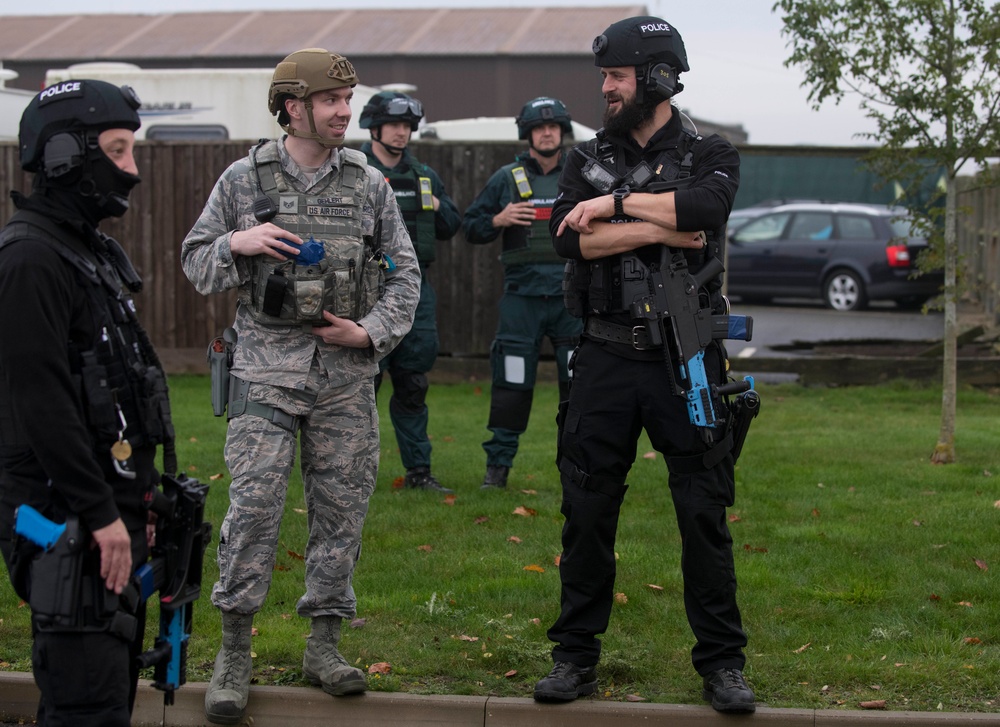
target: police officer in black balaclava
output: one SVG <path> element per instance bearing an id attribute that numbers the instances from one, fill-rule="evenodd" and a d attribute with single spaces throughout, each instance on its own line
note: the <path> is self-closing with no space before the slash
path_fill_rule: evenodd
<path id="1" fill-rule="evenodd" d="M 41 693 L 37 725 L 129 726 L 138 673 L 135 657 L 141 647 L 146 613 L 130 581 L 134 569 L 148 558 L 149 503 L 159 476 L 153 467 L 157 444 L 164 444 L 164 467 L 176 471 L 165 376 L 145 333 L 137 321 L 131 296 L 142 284 L 121 246 L 96 228 L 103 219 L 127 212 L 129 193 L 139 181 L 133 151 L 140 103 L 131 89 L 93 80 L 71 80 L 48 87 L 35 96 L 22 115 L 19 138 L 21 166 L 36 175 L 30 197 L 11 192 L 17 211 L 0 233 L 0 547 L 16 592 L 32 607 L 33 673 Z M 47 553 L 13 531 L 18 508 L 27 504 L 52 521 L 80 529 L 79 547 Z M 64 573 L 76 574 L 66 582 L 57 580 Z"/>

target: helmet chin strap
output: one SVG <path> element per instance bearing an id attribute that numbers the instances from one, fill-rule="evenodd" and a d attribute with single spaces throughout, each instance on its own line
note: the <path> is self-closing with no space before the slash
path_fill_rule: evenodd
<path id="1" fill-rule="evenodd" d="M 312 103 L 308 98 L 303 101 L 307 114 L 311 133 L 306 133 L 292 128 L 290 124 L 280 126 L 289 135 L 304 139 L 309 139 L 317 142 L 322 146 L 326 148 L 332 148 L 342 146 L 344 142 L 344 138 L 336 139 L 331 139 L 320 136 L 317 131 L 313 113 Z"/>
<path id="2" fill-rule="evenodd" d="M 394 156 L 401 156 L 406 149 L 406 146 L 401 147 L 387 144 L 381 139 L 382 127 L 380 126 L 377 130 L 377 136 L 376 134 L 376 130 L 372 129 L 372 139 L 377 142 L 389 153 Z"/>

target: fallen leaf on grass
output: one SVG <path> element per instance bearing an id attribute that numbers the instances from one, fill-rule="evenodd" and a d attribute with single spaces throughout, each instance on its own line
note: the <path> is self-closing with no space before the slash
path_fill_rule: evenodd
<path id="1" fill-rule="evenodd" d="M 418 545 L 417 550 L 425 552 L 432 552 L 433 548 L 432 546 L 428 544 L 424 544 L 424 545 L 419 546 Z"/>
<path id="2" fill-rule="evenodd" d="M 929 597 L 929 600 L 934 601 L 940 601 L 940 597 L 936 594 L 932 593 Z"/>
<path id="3" fill-rule="evenodd" d="M 474 524 L 481 524 L 485 523 L 489 521 L 489 517 L 487 516 L 480 516 L 476 518 L 475 517 Z"/>
<path id="4" fill-rule="evenodd" d="M 258 636 L 259 632 L 257 628 L 255 627 L 251 627 L 251 636 Z"/>
<path id="5" fill-rule="evenodd" d="M 561 554 L 559 554 L 554 557 L 553 561 L 555 566 L 559 568 L 561 561 Z"/>
<path id="6" fill-rule="evenodd" d="M 456 494 L 448 494 L 443 498 L 443 503 L 450 506 L 454 505 L 457 498 Z"/>
<path id="7" fill-rule="evenodd" d="M 963 642 L 970 645 L 977 645 L 983 643 L 980 639 L 976 637 L 966 637 Z"/>
<path id="8" fill-rule="evenodd" d="M 812 508 L 811 513 L 812 517 L 816 517 L 816 518 L 820 517 L 820 510 L 817 508 Z"/>
<path id="9" fill-rule="evenodd" d="M 191 472 L 195 472 L 199 469 L 194 465 L 190 465 L 187 467 L 187 471 Z"/>
<path id="10" fill-rule="evenodd" d="M 647 699 L 637 694 L 629 694 L 625 696 L 625 701 L 630 702 L 643 702 Z"/>
<path id="11" fill-rule="evenodd" d="M 524 567 L 523 570 L 531 572 L 545 573 L 545 568 L 535 564 L 531 564 Z"/>
<path id="12" fill-rule="evenodd" d="M 886 700 L 871 700 L 862 702 L 858 705 L 863 709 L 879 709 L 877 710 L 885 709 L 886 705 Z"/>
<path id="13" fill-rule="evenodd" d="M 392 489 L 400 489 L 404 488 L 405 480 L 403 476 L 400 476 L 395 478 L 392 482 Z"/>
<path id="14" fill-rule="evenodd" d="M 293 508 L 293 512 L 300 514 L 307 514 L 307 512 L 305 509 L 297 508 Z"/>
<path id="15" fill-rule="evenodd" d="M 518 674 L 517 670 L 510 670 L 504 674 L 505 679 L 506 678 L 510 678 Z"/>
<path id="16" fill-rule="evenodd" d="M 619 592 L 614 594 L 614 601 L 618 604 L 627 604 L 628 600 L 627 596 L 623 593 Z"/>
<path id="17" fill-rule="evenodd" d="M 649 451 L 651 452 L 647 452 L 642 455 L 643 459 L 651 460 L 655 460 L 657 457 L 657 453 L 654 451 Z"/>
<path id="18" fill-rule="evenodd" d="M 970 602 L 966 601 L 961 601 L 956 604 L 957 605 L 972 608 L 973 606 L 974 605 Z"/>
<path id="19" fill-rule="evenodd" d="M 506 540 L 509 542 L 516 543 L 514 544 L 519 544 L 523 542 L 519 537 L 515 536 L 511 536 Z"/>
<path id="20" fill-rule="evenodd" d="M 475 637 L 462 634 L 456 638 L 459 640 L 470 642 L 475 642 L 479 641 L 479 637 Z"/>
<path id="21" fill-rule="evenodd" d="M 454 437 L 447 435 L 441 439 L 445 442 L 452 442 L 454 441 Z"/>
<path id="22" fill-rule="evenodd" d="M 366 624 L 366 618 L 356 618 L 351 621 L 350 626 L 351 628 L 358 629 L 363 628 Z"/>
<path id="23" fill-rule="evenodd" d="M 391 669 L 391 665 L 387 662 L 379 662 L 371 665 L 368 669 L 368 674 L 386 674 L 390 673 Z"/>
<path id="24" fill-rule="evenodd" d="M 811 645 L 810 641 L 792 652 L 797 654 L 802 653 L 808 649 Z"/>
<path id="25" fill-rule="evenodd" d="M 483 392 L 483 390 L 481 386 L 475 386 L 473 390 L 474 395 L 481 396 Z"/>
<path id="26" fill-rule="evenodd" d="M 524 494 L 533 496 L 537 494 L 537 490 L 529 489 L 523 489 L 520 491 Z"/>
<path id="27" fill-rule="evenodd" d="M 209 477 L 210 481 L 215 481 L 223 478 L 225 476 L 221 473 L 216 473 L 218 474 L 214 474 Z"/>
<path id="28" fill-rule="evenodd" d="M 988 565 L 982 560 L 974 557 L 974 561 L 979 569 L 983 571 L 988 571 Z"/>
<path id="29" fill-rule="evenodd" d="M 734 514 L 730 514 L 728 517 L 728 522 L 733 523 L 740 522 L 741 520 L 740 516 Z"/>
<path id="30" fill-rule="evenodd" d="M 518 506 L 513 512 L 512 514 L 527 517 L 531 517 L 537 515 L 537 511 L 533 509 L 522 506 Z"/>
<path id="31" fill-rule="evenodd" d="M 292 550 L 288 549 L 287 552 L 288 555 L 293 558 L 304 562 L 304 556 Z"/>
<path id="32" fill-rule="evenodd" d="M 540 619 L 536 617 L 531 619 L 530 622 L 536 625 L 541 625 L 541 623 Z"/>
<path id="33" fill-rule="evenodd" d="M 766 553 L 768 552 L 767 548 L 762 547 L 752 546 L 748 544 L 744 544 L 744 551 L 751 553 Z"/>
<path id="34" fill-rule="evenodd" d="M 651 589 L 652 590 L 660 592 L 664 591 L 664 587 L 658 585 L 652 584 L 646 584 L 647 588 Z"/>

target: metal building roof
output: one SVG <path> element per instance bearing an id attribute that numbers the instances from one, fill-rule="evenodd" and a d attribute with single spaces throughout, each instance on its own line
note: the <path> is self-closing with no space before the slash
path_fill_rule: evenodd
<path id="1" fill-rule="evenodd" d="M 321 47 L 349 56 L 493 56 L 588 55 L 595 31 L 623 18 L 648 13 L 644 4 L 599 7 L 357 10 L 318 10 L 144 14 L 83 14 L 59 16 L 0 16 L 0 60 L 21 61 L 76 58 L 94 60 L 109 60 L 241 58 L 285 55 L 296 48 Z"/>

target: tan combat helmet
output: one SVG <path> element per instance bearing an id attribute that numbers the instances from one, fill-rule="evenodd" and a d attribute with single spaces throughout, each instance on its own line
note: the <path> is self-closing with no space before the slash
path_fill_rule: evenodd
<path id="1" fill-rule="evenodd" d="M 326 139 L 317 133 L 309 96 L 319 91 L 358 85 L 358 79 L 353 65 L 343 56 L 317 47 L 297 51 L 289 55 L 275 68 L 269 90 L 268 107 L 270 112 L 277 115 L 278 124 L 290 135 L 314 140 L 326 147 L 340 146 L 343 139 Z M 290 120 L 284 106 L 286 95 L 304 99 L 310 126 L 310 134 L 290 128 Z"/>

